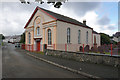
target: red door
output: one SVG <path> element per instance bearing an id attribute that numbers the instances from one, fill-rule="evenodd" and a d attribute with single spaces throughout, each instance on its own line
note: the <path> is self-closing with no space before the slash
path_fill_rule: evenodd
<path id="1" fill-rule="evenodd" d="M 37 51 L 40 51 L 40 41 L 38 41 L 37 44 Z"/>

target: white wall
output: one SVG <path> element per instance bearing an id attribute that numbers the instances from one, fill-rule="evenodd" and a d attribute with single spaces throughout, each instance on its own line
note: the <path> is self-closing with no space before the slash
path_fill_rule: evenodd
<path id="1" fill-rule="evenodd" d="M 71 30 L 71 43 L 73 46 L 77 46 L 78 44 L 78 30 L 81 30 L 81 41 L 80 39 L 81 43 L 80 45 L 84 45 L 82 44 L 87 45 L 86 42 L 86 33 L 88 30 L 88 46 L 89 44 L 91 48 L 92 44 L 92 29 L 82 27 L 68 23 L 63 22 L 61 21 L 57 21 L 57 44 L 60 44 L 64 47 L 65 46 L 61 44 L 65 44 L 67 43 L 67 28 L 70 28 Z M 76 48 L 74 47 L 73 47 L 71 48 Z"/>
<path id="2" fill-rule="evenodd" d="M 114 37 L 113 36 L 113 40 L 116 42 L 118 42 L 118 39 L 120 38 Z"/>
<path id="3" fill-rule="evenodd" d="M 101 39 L 99 34 L 93 34 L 93 46 L 94 44 L 94 36 L 96 36 L 96 39 L 97 47 L 101 45 Z"/>

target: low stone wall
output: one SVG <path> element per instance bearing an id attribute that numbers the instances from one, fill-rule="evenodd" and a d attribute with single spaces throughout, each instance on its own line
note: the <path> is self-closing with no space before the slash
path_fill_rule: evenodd
<path id="1" fill-rule="evenodd" d="M 63 58 L 70 59 L 78 61 L 87 62 L 89 62 L 97 64 L 102 64 L 109 65 L 117 67 L 120 67 L 120 56 L 113 56 L 102 54 L 87 53 L 73 52 L 63 51 L 55 50 L 51 50 L 47 49 L 46 51 L 45 49 L 45 54 L 46 52 L 48 56 L 49 55 Z"/>

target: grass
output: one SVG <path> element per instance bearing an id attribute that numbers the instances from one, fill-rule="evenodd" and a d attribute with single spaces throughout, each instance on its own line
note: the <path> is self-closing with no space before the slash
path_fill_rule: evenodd
<path id="1" fill-rule="evenodd" d="M 109 52 L 103 52 L 106 54 L 112 54 Z"/>
<path id="2" fill-rule="evenodd" d="M 99 52 L 88 52 L 91 53 L 101 53 Z"/>
<path id="3" fill-rule="evenodd" d="M 34 53 L 40 54 L 44 55 L 44 53 L 40 51 L 38 52 L 39 51 L 34 51 Z"/>
<path id="4" fill-rule="evenodd" d="M 4 46 L 4 43 L 2 41 L 1 44 L 0 42 L 1 46 Z"/>
<path id="5" fill-rule="evenodd" d="M 109 52 L 102 52 L 106 54 L 112 54 Z M 100 52 L 88 52 L 91 53 L 99 53 L 100 55 Z"/>

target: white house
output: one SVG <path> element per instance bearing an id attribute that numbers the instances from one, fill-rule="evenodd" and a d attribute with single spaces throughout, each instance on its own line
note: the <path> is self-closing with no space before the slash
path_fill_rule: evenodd
<path id="1" fill-rule="evenodd" d="M 114 34 L 113 35 L 112 41 L 113 40 L 116 42 L 120 42 L 120 32 L 117 32 Z"/>
<path id="2" fill-rule="evenodd" d="M 12 36 L 6 36 L 4 40 L 3 41 L 5 42 L 9 42 L 16 43 L 20 41 L 21 37 L 20 35 L 16 35 Z"/>

